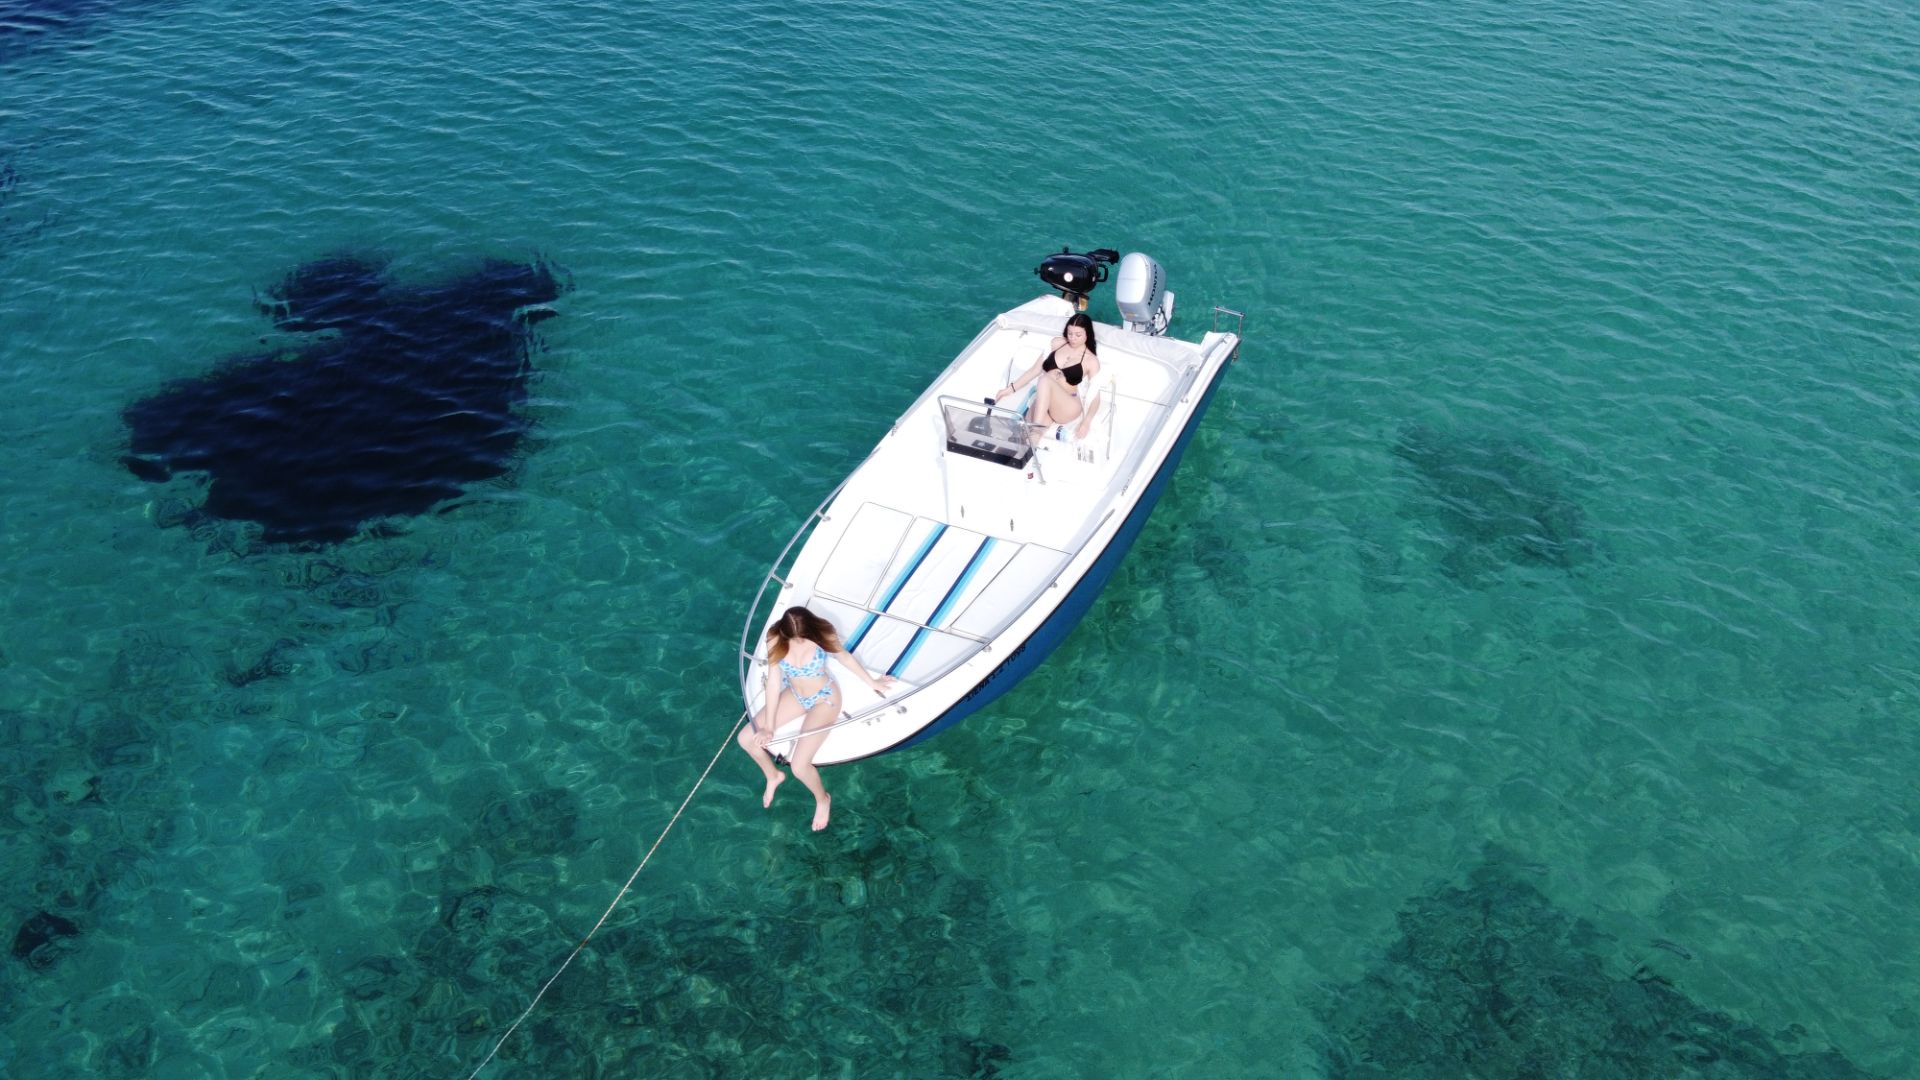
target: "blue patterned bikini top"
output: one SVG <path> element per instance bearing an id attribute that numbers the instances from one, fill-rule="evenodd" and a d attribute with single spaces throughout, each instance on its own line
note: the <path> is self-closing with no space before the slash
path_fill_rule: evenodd
<path id="1" fill-rule="evenodd" d="M 826 650 L 817 646 L 814 659 L 801 666 L 792 665 L 784 658 L 777 662 L 784 681 L 789 683 L 796 678 L 817 678 L 826 675 Z"/>

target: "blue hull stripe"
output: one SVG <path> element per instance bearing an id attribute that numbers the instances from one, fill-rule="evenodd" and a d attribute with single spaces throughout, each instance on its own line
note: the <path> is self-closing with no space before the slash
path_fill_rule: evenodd
<path id="1" fill-rule="evenodd" d="M 982 542 L 959 577 L 949 590 L 934 613 L 926 620 L 927 626 L 937 628 L 976 573 L 995 544 L 994 538 L 986 537 Z M 926 628 L 917 630 L 906 649 L 888 670 L 888 674 L 896 676 L 905 668 L 917 653 L 930 633 Z"/>
<path id="2" fill-rule="evenodd" d="M 948 527 L 945 523 L 940 523 L 927 537 L 907 565 L 893 583 L 879 605 L 879 611 L 886 611 L 918 570 Z M 847 653 L 854 653 L 877 620 L 877 616 L 870 611 L 845 646 Z"/>

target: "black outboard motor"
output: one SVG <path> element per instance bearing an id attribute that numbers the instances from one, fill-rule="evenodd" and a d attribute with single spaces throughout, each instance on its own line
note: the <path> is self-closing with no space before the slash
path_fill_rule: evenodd
<path id="1" fill-rule="evenodd" d="M 1108 280 L 1109 266 L 1120 259 L 1120 254 L 1112 249 L 1096 249 L 1084 254 L 1077 254 L 1064 247 L 1060 253 L 1046 258 L 1034 272 L 1051 287 L 1055 289 L 1080 312 L 1087 308 L 1087 295 L 1099 283 Z"/>

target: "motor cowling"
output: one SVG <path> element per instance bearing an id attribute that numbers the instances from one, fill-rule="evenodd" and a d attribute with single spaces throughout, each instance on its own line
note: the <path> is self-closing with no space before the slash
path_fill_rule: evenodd
<path id="1" fill-rule="evenodd" d="M 1173 313 L 1175 295 L 1166 289 L 1166 275 L 1160 263 L 1143 253 L 1133 251 L 1120 260 L 1115 282 L 1115 299 L 1126 329 L 1155 336 L 1165 334 Z"/>
<path id="2" fill-rule="evenodd" d="M 1096 249 L 1083 255 L 1064 247 L 1060 253 L 1048 257 L 1035 269 L 1034 273 L 1080 310 L 1086 309 L 1086 297 L 1096 285 L 1108 279 L 1109 266 L 1119 258 L 1119 253 L 1111 249 Z"/>

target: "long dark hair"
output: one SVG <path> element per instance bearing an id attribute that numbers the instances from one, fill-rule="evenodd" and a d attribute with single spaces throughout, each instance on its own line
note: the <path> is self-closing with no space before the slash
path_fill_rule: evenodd
<path id="1" fill-rule="evenodd" d="M 1086 349 L 1097 356 L 1097 347 L 1093 320 L 1084 312 L 1078 312 L 1069 317 L 1063 327 L 1061 338 L 1066 341 L 1066 330 L 1076 326 L 1083 328 L 1086 334 Z"/>
<path id="2" fill-rule="evenodd" d="M 789 607 L 766 631 L 765 638 L 768 648 L 768 663 L 777 663 L 785 657 L 793 640 L 802 638 L 811 641 L 829 653 L 836 654 L 843 651 L 837 632 L 831 623 L 802 606 Z"/>

